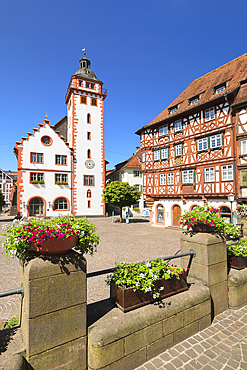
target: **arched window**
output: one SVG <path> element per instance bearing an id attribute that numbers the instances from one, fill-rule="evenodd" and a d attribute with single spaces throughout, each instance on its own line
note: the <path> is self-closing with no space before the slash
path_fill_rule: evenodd
<path id="1" fill-rule="evenodd" d="M 225 219 L 229 222 L 231 222 L 231 212 L 230 208 L 226 206 L 222 206 L 221 208 L 220 206 L 220 218 L 224 218 Z"/>
<path id="2" fill-rule="evenodd" d="M 87 158 L 90 159 L 91 159 L 91 150 L 89 148 L 87 151 Z"/>
<path id="3" fill-rule="evenodd" d="M 31 200 L 29 203 L 29 215 L 32 216 L 44 216 L 44 203 L 42 199 L 37 197 L 32 199 Z"/>
<path id="4" fill-rule="evenodd" d="M 60 197 L 62 198 L 57 198 L 54 203 L 54 210 L 68 210 L 68 202 L 66 198 L 64 198 Z"/>
<path id="5" fill-rule="evenodd" d="M 87 198 L 91 198 L 92 195 L 91 190 L 87 190 Z"/>
<path id="6" fill-rule="evenodd" d="M 164 208 L 160 203 L 157 208 L 158 214 L 158 223 L 164 223 Z"/>
<path id="7" fill-rule="evenodd" d="M 89 112 L 87 115 L 87 123 L 90 124 L 91 122 L 91 116 Z"/>

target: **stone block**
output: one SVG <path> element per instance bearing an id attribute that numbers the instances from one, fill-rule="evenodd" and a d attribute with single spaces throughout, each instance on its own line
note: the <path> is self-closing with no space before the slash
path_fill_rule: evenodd
<path id="1" fill-rule="evenodd" d="M 228 286 L 231 287 L 236 287 L 245 284 L 247 284 L 247 269 L 245 269 L 239 270 L 231 268 L 229 272 L 228 279 Z"/>
<path id="2" fill-rule="evenodd" d="M 87 341 L 86 337 L 82 337 L 75 340 L 62 345 L 34 356 L 28 359 L 28 363 L 36 370 L 52 370 L 56 369 L 71 370 L 86 370 L 87 368 L 86 360 L 87 352 Z"/>
<path id="3" fill-rule="evenodd" d="M 225 281 L 210 287 L 210 291 L 212 299 L 214 306 L 216 306 L 222 303 L 223 302 L 228 301 L 228 287 L 227 280 L 225 280 Z"/>
<path id="4" fill-rule="evenodd" d="M 70 275 L 63 274 L 59 274 L 48 277 L 40 278 L 29 281 L 25 285 L 24 290 L 27 295 L 26 300 L 25 310 L 28 318 L 31 318 L 49 313 L 80 304 L 85 303 L 86 301 L 86 275 L 82 270 L 77 272 L 71 272 Z"/>
<path id="5" fill-rule="evenodd" d="M 171 348 L 174 344 L 174 340 L 173 333 L 172 333 L 147 346 L 147 360 L 149 360 L 161 353 L 165 351 L 166 349 Z"/>
<path id="6" fill-rule="evenodd" d="M 214 306 L 214 316 L 216 316 L 225 311 L 229 308 L 229 305 L 228 300 L 226 301 L 224 301 L 220 303 L 219 304 Z"/>
<path id="7" fill-rule="evenodd" d="M 174 333 L 174 344 L 177 344 L 181 342 L 191 336 L 195 334 L 199 331 L 199 320 L 198 320 L 180 329 Z"/>
<path id="8" fill-rule="evenodd" d="M 225 239 L 217 235 L 212 234 L 208 233 L 198 233 L 192 236 L 186 235 L 182 235 L 180 240 L 181 252 L 182 253 L 190 252 L 189 251 L 192 247 L 196 252 L 196 257 L 193 258 L 193 262 L 195 262 L 204 265 L 209 265 L 219 263 L 227 260 L 226 250 L 225 243 Z M 189 257 L 183 257 L 183 264 L 185 260 L 188 261 Z"/>
<path id="9" fill-rule="evenodd" d="M 86 335 L 86 303 L 80 305 L 74 306 L 45 315 L 39 316 L 32 319 L 28 319 L 24 317 L 23 326 L 24 337 L 26 338 L 26 347 L 29 358 L 30 357 L 63 344 Z"/>
<path id="10" fill-rule="evenodd" d="M 186 326 L 192 322 L 193 322 L 200 319 L 201 318 L 206 315 L 211 314 L 211 302 L 212 301 L 208 300 L 183 312 L 183 325 Z"/>
<path id="11" fill-rule="evenodd" d="M 105 346 L 97 347 L 89 346 L 88 349 L 88 365 L 93 369 L 99 369 L 103 368 L 108 365 L 112 364 L 113 362 L 118 361 L 122 358 L 124 357 L 124 339 L 122 339 L 106 345 Z"/>
<path id="12" fill-rule="evenodd" d="M 163 321 L 163 336 L 167 336 L 167 335 L 176 331 L 182 327 L 183 327 L 183 313 L 179 313 L 179 314 L 174 315 Z"/>
<path id="13" fill-rule="evenodd" d="M 192 264 L 190 272 L 190 276 L 191 276 L 202 281 L 208 285 L 206 286 L 211 286 L 219 283 L 227 279 L 227 264 L 225 261 L 223 262 L 211 265 L 203 265 L 196 263 L 197 262 L 193 263 Z"/>
<path id="14" fill-rule="evenodd" d="M 229 305 L 230 308 L 235 308 L 235 309 L 239 308 L 247 303 L 247 284 L 241 284 L 243 285 L 235 286 L 236 287 L 230 286 L 228 291 Z"/>
<path id="15" fill-rule="evenodd" d="M 210 314 L 208 314 L 200 319 L 199 320 L 199 331 L 203 330 L 209 326 L 211 325 L 212 321 L 212 316 L 210 311 Z M 211 312 L 211 307 L 210 310 Z"/>
<path id="16" fill-rule="evenodd" d="M 20 261 L 20 273 L 24 274 L 26 279 L 29 280 L 60 274 L 64 274 L 69 275 L 71 272 L 80 270 L 86 273 L 86 259 L 80 254 L 72 251 L 67 254 L 54 256 L 38 256 L 34 254 L 30 257 L 25 260 Z"/>
<path id="17" fill-rule="evenodd" d="M 125 354 L 127 355 L 134 352 L 161 338 L 163 335 L 162 321 L 160 322 L 155 324 L 147 327 L 142 330 L 137 332 L 130 335 L 125 338 Z"/>
<path id="18" fill-rule="evenodd" d="M 111 364 L 105 367 L 104 366 L 104 370 L 133 370 L 140 366 L 141 365 L 146 362 L 147 358 L 146 357 L 146 348 L 144 348 L 134 353 L 124 357 L 118 361 Z M 87 370 L 95 370 L 102 369 L 101 367 L 99 368 L 93 368 L 89 366 Z"/>

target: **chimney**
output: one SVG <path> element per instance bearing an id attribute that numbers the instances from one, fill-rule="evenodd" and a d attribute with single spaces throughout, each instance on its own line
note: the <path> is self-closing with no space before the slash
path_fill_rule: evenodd
<path id="1" fill-rule="evenodd" d="M 141 148 L 137 146 L 136 148 L 136 152 L 139 152 L 137 151 Z"/>

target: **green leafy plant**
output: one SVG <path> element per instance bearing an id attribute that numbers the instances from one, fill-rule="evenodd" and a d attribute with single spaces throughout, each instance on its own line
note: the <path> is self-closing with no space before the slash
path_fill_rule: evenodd
<path id="1" fill-rule="evenodd" d="M 62 185 L 68 185 L 68 182 L 64 181 L 62 181 Z"/>
<path id="2" fill-rule="evenodd" d="M 0 330 L 1 330 L 14 327 L 15 326 L 19 325 L 19 318 L 16 316 L 14 316 L 6 322 L 3 326 L 0 326 Z"/>
<path id="3" fill-rule="evenodd" d="M 61 185 L 62 185 L 62 182 L 60 181 L 56 181 L 56 184 Z"/>
<path id="4" fill-rule="evenodd" d="M 37 180 L 33 180 L 32 179 L 31 184 L 38 184 L 38 181 Z"/>
<path id="5" fill-rule="evenodd" d="M 144 262 L 138 263 L 139 262 L 127 263 L 121 262 L 117 263 L 113 274 L 107 276 L 106 283 L 108 286 L 112 283 L 123 288 L 132 288 L 134 292 L 137 290 L 141 290 L 145 292 L 151 292 L 154 299 L 160 297 L 160 292 L 155 288 L 155 284 L 157 280 L 163 278 L 167 280 L 172 278 L 174 275 L 179 281 L 180 275 L 186 273 L 186 269 L 181 268 L 178 266 L 169 265 L 164 259 L 157 258 L 156 260 L 148 262 Z"/>
<path id="6" fill-rule="evenodd" d="M 135 187 L 130 185 L 126 182 L 113 181 L 107 185 L 103 192 L 103 200 L 107 203 L 111 203 L 113 206 L 120 207 L 120 219 L 122 223 L 122 207 L 125 207 L 130 206 L 136 203 L 140 198 L 140 194 Z"/>
<path id="7" fill-rule="evenodd" d="M 3 193 L 2 193 L 0 189 L 0 210 L 2 207 L 3 206 L 6 204 L 5 202 Z"/>
<path id="8" fill-rule="evenodd" d="M 43 218 L 29 218 L 25 220 L 15 220 L 12 225 L 6 224 L 4 227 L 5 233 L 3 234 L 4 238 L 3 245 L 4 253 L 12 257 L 16 256 L 20 259 L 24 258 L 29 254 L 30 248 L 29 243 L 42 243 L 44 240 L 66 238 L 71 239 L 74 235 L 78 235 L 78 241 L 74 249 L 79 251 L 82 253 L 88 253 L 92 256 L 96 250 L 100 240 L 98 235 L 94 233 L 95 231 L 95 227 L 91 220 L 85 218 L 83 219 L 67 215 L 68 216 L 60 216 L 47 219 Z"/>
<path id="9" fill-rule="evenodd" d="M 227 246 L 227 254 L 233 256 L 240 256 L 247 257 L 247 239 L 243 239 L 239 241 L 238 242 L 237 244 L 231 243 L 230 242 Z"/>
<path id="10" fill-rule="evenodd" d="M 40 184 L 44 184 L 44 180 L 39 180 L 38 183 Z"/>
<path id="11" fill-rule="evenodd" d="M 235 226 L 229 223 L 225 222 L 225 220 L 220 217 L 220 210 L 216 208 L 207 206 L 203 207 L 197 206 L 191 211 L 187 211 L 182 215 L 180 219 L 180 223 L 185 233 L 189 233 L 193 230 L 193 226 L 203 224 L 215 227 L 215 232 L 222 235 L 227 235 L 231 238 L 238 238 L 241 234 L 239 229 Z"/>

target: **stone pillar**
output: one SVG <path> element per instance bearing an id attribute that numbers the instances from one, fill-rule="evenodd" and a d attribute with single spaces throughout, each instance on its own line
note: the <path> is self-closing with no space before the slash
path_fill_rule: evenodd
<path id="1" fill-rule="evenodd" d="M 192 236 L 188 235 L 182 235 L 180 241 L 181 249 L 181 253 L 185 253 L 192 249 L 196 250 L 196 256 L 192 262 L 189 274 L 190 276 L 202 281 L 210 288 L 210 290 L 212 301 L 212 314 L 215 316 L 228 309 L 228 295 L 227 272 L 227 254 L 225 241 L 222 237 L 208 233 L 198 233 Z M 188 263 L 189 257 L 184 257 L 180 259 L 182 267 L 186 267 Z"/>
<path id="2" fill-rule="evenodd" d="M 55 369 L 72 370 L 82 370 L 86 369 L 86 351 L 87 347 L 86 324 L 86 259 L 80 254 L 73 251 L 65 255 L 53 256 L 32 256 L 28 258 L 20 263 L 20 284 L 23 283 L 24 287 L 24 297 L 21 328 L 24 343 L 26 350 L 26 360 L 33 370 L 51 370 Z"/>

